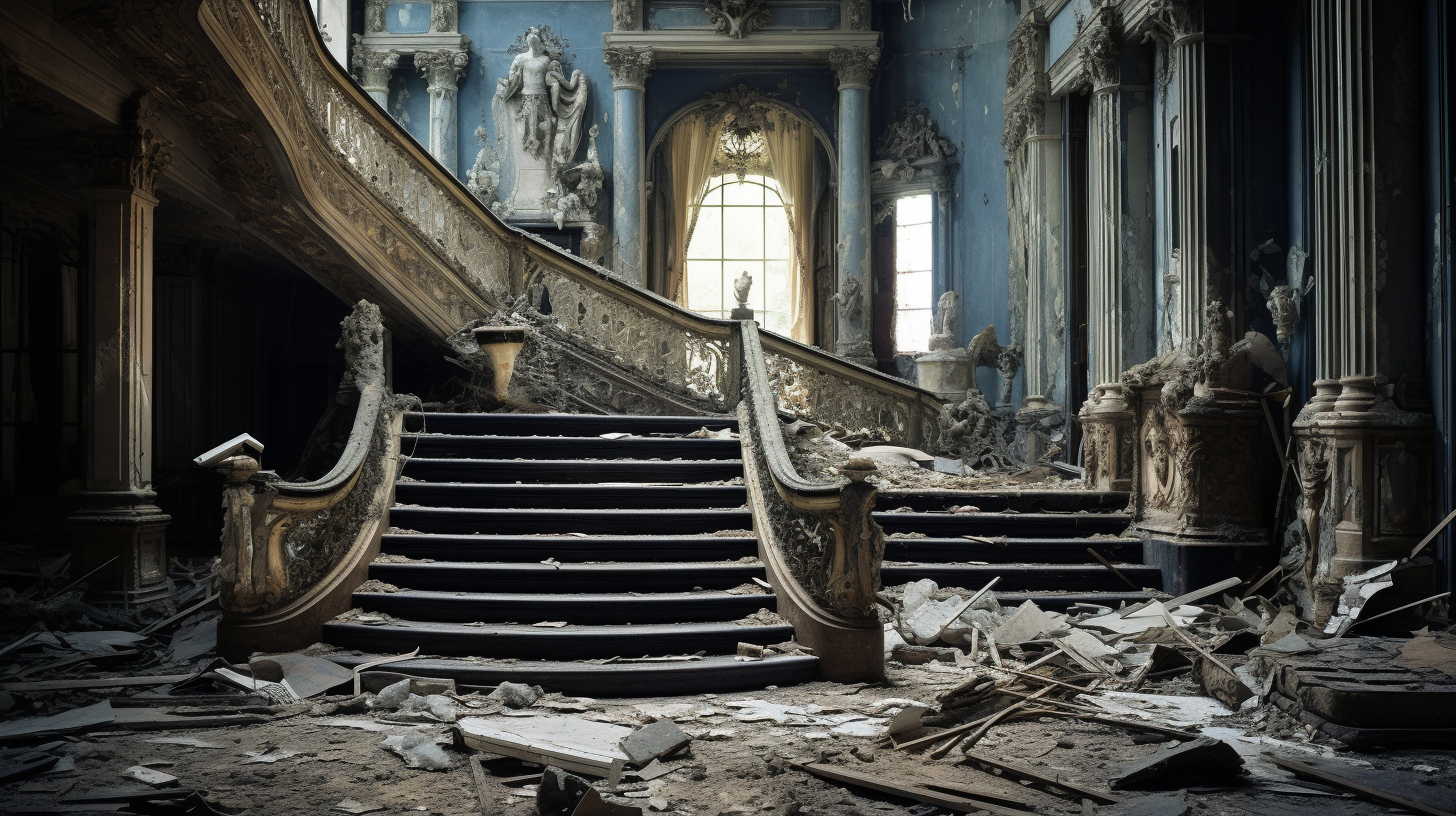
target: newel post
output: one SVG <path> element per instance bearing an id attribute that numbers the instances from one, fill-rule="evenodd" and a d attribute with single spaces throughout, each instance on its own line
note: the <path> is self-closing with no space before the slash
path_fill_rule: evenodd
<path id="1" fill-rule="evenodd" d="M 841 469 L 841 473 L 851 479 L 840 492 L 838 512 L 830 520 L 835 536 L 827 585 L 828 598 L 835 611 L 851 619 L 876 619 L 875 596 L 880 586 L 880 575 L 885 546 L 883 531 L 873 519 L 872 513 L 876 500 L 877 488 L 866 480 L 879 472 L 872 460 L 857 457 L 849 460 Z"/>
<path id="2" fill-rule="evenodd" d="M 254 486 L 248 481 L 260 470 L 260 463 L 251 456 L 239 455 L 227 458 L 215 468 L 225 479 L 223 500 L 224 516 L 220 566 L 218 571 L 222 608 L 227 611 L 247 613 L 274 606 L 281 598 L 286 582 L 286 575 L 281 558 L 275 558 L 266 547 L 256 547 L 254 531 L 255 505 Z"/>

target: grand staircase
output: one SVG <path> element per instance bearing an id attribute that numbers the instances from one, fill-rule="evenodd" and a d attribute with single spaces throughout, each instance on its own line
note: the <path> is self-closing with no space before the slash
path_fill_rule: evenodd
<path id="1" fill-rule="evenodd" d="M 391 670 L 484 685 L 510 680 L 593 697 L 720 692 L 803 682 L 816 676 L 817 656 L 790 653 L 745 661 L 735 655 L 740 642 L 770 647 L 793 639 L 793 629 L 772 615 L 776 598 L 766 590 L 745 491 L 739 439 L 687 434 L 737 429 L 731 418 L 513 414 L 410 414 L 400 449 L 408 458 L 370 581 L 353 594 L 354 611 L 324 626 L 324 641 L 347 651 L 333 657 L 348 666 L 419 648 L 422 657 L 390 666 Z M 1110 538 L 1126 528 L 1126 494 L 1084 491 L 956 492 L 882 491 L 875 518 L 888 535 L 882 582 L 891 585 L 929 577 L 943 586 L 978 587 L 999 574 L 996 596 L 1007 606 L 1030 598 L 1046 609 L 1060 609 L 1077 602 L 1113 605 L 1143 598 L 1085 552 L 1093 546 L 1139 586 L 1157 587 L 1158 570 L 1137 564 L 1138 541 Z M 978 513 L 949 512 L 970 504 Z"/>
<path id="2" fill-rule="evenodd" d="M 416 649 L 435 657 L 394 664 L 392 670 L 485 685 L 508 679 L 591 696 L 706 693 L 792 684 L 815 677 L 817 657 L 782 654 L 754 661 L 736 659 L 739 642 L 768 646 L 792 640 L 794 630 L 771 615 L 776 599 L 756 582 L 764 579 L 747 502 L 737 438 L 686 438 L 692 432 L 736 430 L 737 420 L 716 418 L 521 414 L 427 414 L 411 414 L 400 450 L 409 457 L 369 583 L 353 597 L 361 612 L 324 625 L 325 642 L 362 653 L 334 657 L 347 666 Z"/>

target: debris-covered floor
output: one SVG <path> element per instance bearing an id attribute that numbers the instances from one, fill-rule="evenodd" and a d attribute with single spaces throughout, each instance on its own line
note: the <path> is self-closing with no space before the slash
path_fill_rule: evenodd
<path id="1" fill-rule="evenodd" d="M 59 595 L 47 606 L 10 594 L 0 731 L 0 811 L 7 813 L 124 812 L 128 813 L 741 814 L 926 814 L 960 812 L 1068 814 L 1350 814 L 1455 812 L 1456 634 L 1438 625 L 1411 638 L 1323 637 L 1250 590 L 1237 601 L 1231 585 L 1122 611 L 1088 607 L 1063 615 L 1029 605 L 1002 609 L 993 594 L 937 587 L 925 580 L 887 592 L 897 611 L 887 623 L 887 683 L 845 685 L 821 682 L 747 692 L 667 698 L 599 700 L 542 693 L 528 686 L 470 687 L 400 675 L 388 664 L 354 675 L 310 653 L 229 666 L 208 652 L 216 619 L 204 581 L 183 571 L 182 609 L 110 611 Z"/>

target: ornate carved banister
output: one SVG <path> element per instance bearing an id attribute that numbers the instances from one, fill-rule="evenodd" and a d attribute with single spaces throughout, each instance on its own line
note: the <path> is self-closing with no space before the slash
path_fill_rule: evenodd
<path id="1" fill-rule="evenodd" d="M 789 458 L 780 427 L 775 395 L 757 327 L 751 320 L 739 323 L 737 351 L 742 388 L 738 408 L 746 484 L 759 542 L 759 552 L 777 597 L 779 613 L 795 627 L 796 639 L 818 654 L 823 678 L 843 682 L 874 682 L 884 678 L 883 631 L 874 605 L 884 548 L 883 532 L 871 516 L 877 489 L 865 480 L 876 471 L 870 460 L 852 459 L 844 470 L 848 483 L 811 482 L 799 474 Z"/>
<path id="2" fill-rule="evenodd" d="M 375 288 L 389 295 L 391 326 L 443 340 L 465 323 L 496 311 L 520 297 L 548 300 L 555 319 L 578 335 L 581 353 L 601 356 L 661 388 L 685 389 L 726 410 L 736 402 L 737 377 L 727 364 L 733 323 L 703 318 L 503 222 L 395 123 L 329 56 L 307 10 L 307 0 L 200 0 L 198 21 L 220 55 L 250 93 L 288 174 L 299 192 L 298 213 L 343 236 L 340 242 Z M 767 369 L 779 395 L 779 407 L 826 424 L 866 430 L 892 443 L 924 447 L 934 439 L 939 404 L 932 395 L 912 385 L 767 332 L 762 337 Z"/>
<path id="3" fill-rule="evenodd" d="M 225 476 L 222 550 L 218 574 L 224 618 L 219 630 L 219 645 L 225 655 L 244 656 L 264 644 L 271 650 L 303 647 L 318 641 L 322 622 L 348 609 L 350 595 L 376 553 L 396 477 L 400 412 L 386 386 L 383 329 L 379 308 L 362 300 L 341 324 L 346 367 L 339 391 L 339 403 L 355 402 L 353 421 L 341 455 L 324 476 L 309 482 L 283 482 L 274 474 L 259 478 L 259 462 L 248 456 L 232 456 L 217 468 Z"/>

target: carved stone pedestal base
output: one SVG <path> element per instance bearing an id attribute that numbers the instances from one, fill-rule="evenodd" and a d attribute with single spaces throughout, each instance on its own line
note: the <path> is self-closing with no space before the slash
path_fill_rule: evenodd
<path id="1" fill-rule="evenodd" d="M 1016 431 L 1016 449 L 1025 461 L 1032 462 L 1038 461 L 1051 448 L 1053 435 L 1064 425 L 1064 415 L 1060 406 L 1052 403 L 1043 396 L 1035 395 L 1026 398 L 1021 408 L 1015 413 Z"/>
<path id="2" fill-rule="evenodd" d="M 970 358 L 963 349 L 955 348 L 948 350 L 933 351 L 916 356 L 916 377 L 917 385 L 936 394 L 939 398 L 948 402 L 957 403 L 965 399 L 967 390 L 971 385 L 971 369 Z"/>
<path id="3" fill-rule="evenodd" d="M 165 528 L 172 519 L 154 504 L 155 493 L 145 492 L 85 493 L 86 507 L 68 519 L 72 542 L 71 575 L 79 578 L 95 571 L 86 581 L 90 589 L 87 595 L 103 601 L 130 604 L 147 602 L 167 597 L 173 590 L 166 573 Z"/>
<path id="4" fill-rule="evenodd" d="M 1430 475 L 1431 415 L 1400 411 L 1393 403 L 1380 398 L 1366 411 L 1331 411 L 1303 415 L 1294 428 L 1298 442 L 1301 497 L 1300 526 L 1293 529 L 1304 537 L 1306 581 L 1312 595 L 1312 618 L 1321 623 L 1333 612 L 1344 576 L 1362 572 L 1382 563 L 1406 557 L 1431 524 L 1428 489 Z"/>
<path id="5" fill-rule="evenodd" d="M 1258 459 L 1264 414 L 1255 399 L 1218 391 L 1195 397 L 1175 411 L 1162 404 L 1159 388 L 1144 388 L 1137 393 L 1137 507 L 1131 532 L 1144 538 L 1144 561 L 1162 566 L 1165 591 L 1177 593 L 1235 575 L 1246 578 L 1275 557 L 1260 516 Z"/>
<path id="6" fill-rule="evenodd" d="M 1126 491 L 1131 489 L 1136 458 L 1136 419 L 1125 387 L 1119 384 L 1098 385 L 1079 411 L 1078 420 L 1083 425 L 1083 460 L 1086 471 L 1085 482 L 1093 489 L 1107 491 Z"/>

